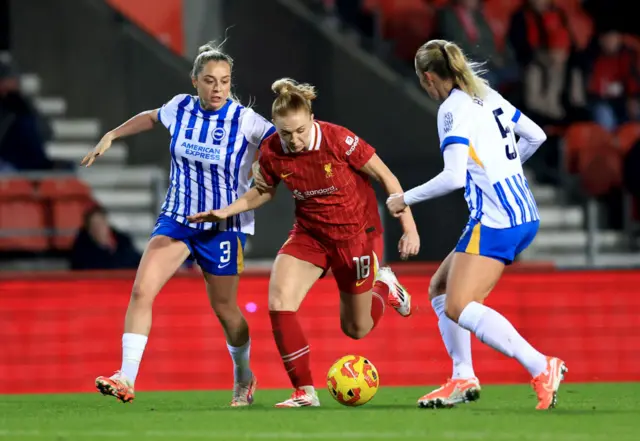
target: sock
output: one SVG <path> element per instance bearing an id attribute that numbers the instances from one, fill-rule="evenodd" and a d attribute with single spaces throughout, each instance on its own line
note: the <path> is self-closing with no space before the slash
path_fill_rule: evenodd
<path id="1" fill-rule="evenodd" d="M 286 371 L 294 388 L 300 388 L 306 386 L 313 386 L 312 377 L 310 367 L 310 349 L 305 335 L 298 321 L 296 312 L 286 311 L 270 311 L 270 316 L 274 338 Z"/>
<path id="2" fill-rule="evenodd" d="M 129 333 L 124 333 L 122 339 L 123 353 L 121 371 L 132 384 L 135 383 L 143 353 L 148 339 L 145 335 Z"/>
<path id="3" fill-rule="evenodd" d="M 371 317 L 373 321 L 373 329 L 374 329 L 384 314 L 386 304 L 386 300 L 388 296 L 389 292 L 389 288 L 384 282 L 380 281 L 376 281 L 373 287 L 372 294 Z"/>
<path id="4" fill-rule="evenodd" d="M 546 357 L 535 349 L 521 336 L 507 319 L 495 310 L 476 302 L 471 302 L 461 313 L 458 321 L 461 326 L 475 334 L 480 340 L 503 354 L 517 359 L 529 372 L 534 378 L 545 371 L 547 366 Z"/>
<path id="5" fill-rule="evenodd" d="M 232 346 L 227 342 L 227 347 L 232 359 L 234 368 L 234 382 L 247 383 L 253 378 L 253 374 L 250 368 L 250 356 L 251 340 L 249 339 L 244 345 L 237 347 Z"/>
<path id="6" fill-rule="evenodd" d="M 453 362 L 453 368 L 452 379 L 465 379 L 475 377 L 472 361 L 470 332 L 463 328 L 446 316 L 445 311 L 446 294 L 432 299 L 431 303 L 434 310 L 439 319 L 438 324 L 443 341 L 449 355 Z"/>

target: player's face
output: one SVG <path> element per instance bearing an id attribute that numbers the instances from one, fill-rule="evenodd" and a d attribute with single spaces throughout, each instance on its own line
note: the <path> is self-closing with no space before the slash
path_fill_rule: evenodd
<path id="1" fill-rule="evenodd" d="M 286 144 L 290 151 L 299 152 L 305 149 L 310 144 L 311 130 L 313 123 L 313 115 L 305 110 L 291 111 L 286 116 L 276 116 L 273 121 L 279 135 L 282 140 Z"/>
<path id="2" fill-rule="evenodd" d="M 196 89 L 203 107 L 208 110 L 217 110 L 224 106 L 230 94 L 231 84 L 231 69 L 229 64 L 225 61 L 209 61 L 203 68 L 196 78 L 192 78 L 193 85 Z"/>

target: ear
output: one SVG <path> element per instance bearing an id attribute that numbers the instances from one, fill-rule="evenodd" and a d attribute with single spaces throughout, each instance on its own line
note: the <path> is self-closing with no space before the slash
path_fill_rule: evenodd
<path id="1" fill-rule="evenodd" d="M 435 76 L 434 75 L 432 72 L 424 72 L 423 74 L 425 79 L 428 84 L 432 84 L 434 81 Z"/>
<path id="2" fill-rule="evenodd" d="M 312 113 L 311 112 L 310 117 L 310 118 L 312 122 L 315 118 L 314 114 Z"/>
<path id="3" fill-rule="evenodd" d="M 191 77 L 192 81 L 192 83 L 193 87 L 197 89 L 197 78 L 195 77 Z"/>

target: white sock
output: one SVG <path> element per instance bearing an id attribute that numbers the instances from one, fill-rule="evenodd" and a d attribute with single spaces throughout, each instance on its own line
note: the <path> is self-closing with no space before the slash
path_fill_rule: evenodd
<path id="1" fill-rule="evenodd" d="M 476 337 L 486 344 L 507 356 L 515 358 L 526 368 L 534 378 L 545 371 L 547 364 L 546 357 L 535 349 L 521 336 L 507 319 L 495 310 L 476 302 L 471 302 L 462 312 L 458 320 L 459 325 L 474 333 Z"/>
<path id="2" fill-rule="evenodd" d="M 234 368 L 234 380 L 238 382 L 245 383 L 250 381 L 253 375 L 250 369 L 250 354 L 251 340 L 249 339 L 243 346 L 237 347 L 232 346 L 227 342 L 227 346 L 233 362 Z"/>
<path id="3" fill-rule="evenodd" d="M 135 383 L 143 353 L 148 339 L 145 335 L 129 333 L 124 333 L 122 338 L 123 354 L 121 371 L 132 384 Z"/>
<path id="4" fill-rule="evenodd" d="M 452 379 L 465 379 L 475 377 L 472 361 L 470 332 L 448 318 L 445 313 L 445 308 L 446 294 L 432 299 L 431 303 L 434 310 L 439 319 L 438 324 L 444 344 L 453 362 L 453 368 Z"/>

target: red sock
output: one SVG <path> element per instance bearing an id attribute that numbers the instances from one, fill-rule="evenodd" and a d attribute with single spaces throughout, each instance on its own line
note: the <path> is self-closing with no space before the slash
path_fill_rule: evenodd
<path id="1" fill-rule="evenodd" d="M 372 292 L 372 298 L 371 315 L 373 322 L 373 327 L 374 329 L 382 317 L 384 313 L 386 304 L 386 300 L 388 296 L 389 292 L 389 287 L 384 283 L 380 281 L 376 281 L 373 287 Z"/>
<path id="2" fill-rule="evenodd" d="M 270 316 L 274 338 L 288 375 L 294 388 L 298 388 L 304 386 L 313 386 L 312 377 L 310 367 L 310 349 L 305 335 L 298 321 L 296 312 L 286 311 L 270 311 Z"/>

